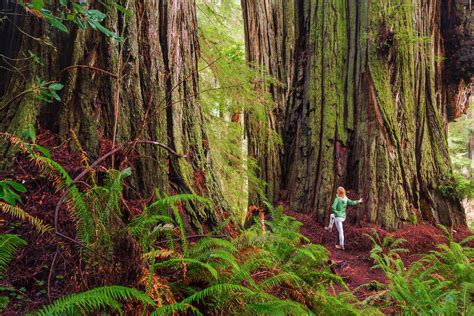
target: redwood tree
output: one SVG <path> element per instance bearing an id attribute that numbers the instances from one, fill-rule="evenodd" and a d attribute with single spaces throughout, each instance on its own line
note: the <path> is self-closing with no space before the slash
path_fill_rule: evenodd
<path id="1" fill-rule="evenodd" d="M 465 216 L 458 198 L 442 194 L 441 188 L 447 181 L 451 170 L 446 138 L 446 91 L 443 86 L 445 45 L 441 23 L 451 11 L 442 9 L 442 1 L 413 0 L 383 1 L 332 1 L 328 0 L 264 1 L 242 0 L 248 57 L 249 62 L 263 66 L 274 79 L 264 87 L 271 90 L 275 101 L 275 107 L 269 110 L 269 117 L 276 117 L 276 122 L 268 125 L 281 135 L 284 150 L 266 155 L 279 157 L 281 172 L 281 177 L 268 179 L 272 187 L 280 186 L 288 191 L 291 208 L 313 213 L 321 222 L 327 215 L 337 186 L 342 185 L 352 190 L 355 196 L 363 196 L 366 201 L 357 211 L 358 219 L 366 219 L 392 230 L 413 219 L 420 212 L 423 220 L 446 225 L 465 224 Z"/>
<path id="2" fill-rule="evenodd" d="M 218 210 L 212 210 L 201 205 L 188 206 L 184 215 L 196 229 L 203 230 L 202 225 L 211 226 L 218 222 L 224 201 L 209 159 L 209 151 L 199 99 L 197 64 L 199 49 L 198 45 L 195 6 L 193 0 L 147 1 L 127 1 L 126 8 L 108 1 L 107 8 L 102 1 L 88 1 L 86 9 L 98 9 L 109 14 L 102 24 L 107 30 L 123 38 L 123 43 L 92 28 L 82 29 L 69 23 L 67 33 L 47 22 L 43 13 L 36 11 L 27 12 L 18 4 L 2 2 L 3 18 L 0 25 L 2 67 L 7 69 L 0 77 L 0 131 L 19 134 L 31 125 L 56 131 L 63 139 L 68 137 L 73 129 L 92 159 L 99 157 L 99 139 L 107 139 L 114 145 L 137 140 L 158 141 L 170 150 L 150 144 L 135 143 L 125 148 L 124 153 L 135 152 L 133 160 L 120 162 L 132 164 L 134 171 L 132 185 L 137 191 L 146 195 L 156 187 L 162 192 L 181 193 L 197 193 L 211 198 Z M 37 77 L 44 81 L 57 81 L 64 84 L 61 94 L 61 101 L 50 104 L 38 101 L 35 83 Z M 2 142 L 0 148 L 4 168 L 16 152 L 8 143 Z M 66 9 L 57 3 L 48 8 L 55 15 Z M 186 157 L 178 157 L 173 151 Z"/>

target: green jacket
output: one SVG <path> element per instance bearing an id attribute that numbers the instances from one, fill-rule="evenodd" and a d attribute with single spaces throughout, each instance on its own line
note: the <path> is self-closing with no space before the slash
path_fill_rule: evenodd
<path id="1" fill-rule="evenodd" d="M 345 218 L 346 216 L 346 209 L 348 205 L 353 206 L 360 204 L 360 202 L 351 200 L 348 197 L 346 201 L 339 197 L 336 197 L 332 206 L 332 210 L 335 215 L 335 217 L 341 218 Z"/>

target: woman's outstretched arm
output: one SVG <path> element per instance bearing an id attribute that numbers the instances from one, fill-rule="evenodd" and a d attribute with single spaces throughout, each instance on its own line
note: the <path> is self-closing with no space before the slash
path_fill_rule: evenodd
<path id="1" fill-rule="evenodd" d="M 360 205 L 358 204 L 362 203 L 362 199 L 356 200 L 355 201 L 348 198 L 348 205 L 353 206 Z"/>

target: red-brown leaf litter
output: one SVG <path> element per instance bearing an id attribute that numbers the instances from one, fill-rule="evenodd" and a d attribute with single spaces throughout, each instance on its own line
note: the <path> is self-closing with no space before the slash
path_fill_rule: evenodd
<path id="1" fill-rule="evenodd" d="M 446 242 L 443 231 L 439 228 L 428 224 L 409 224 L 393 233 L 388 232 L 373 224 L 358 224 L 344 223 L 345 245 L 345 251 L 334 248 L 337 242 L 337 231 L 334 226 L 332 232 L 324 230 L 324 225 L 317 222 L 314 217 L 303 213 L 287 210 L 285 213 L 304 223 L 301 232 L 312 241 L 310 242 L 324 245 L 330 253 L 330 262 L 335 273 L 342 277 L 350 289 L 355 290 L 355 295 L 360 299 L 364 299 L 373 292 L 369 287 L 360 287 L 373 281 L 387 283 L 387 279 L 381 270 L 372 268 L 374 264 L 369 254 L 373 244 L 365 234 L 374 235 L 374 229 L 381 238 L 390 234 L 395 238 L 402 238 L 407 241 L 400 246 L 409 250 L 406 254 L 402 252 L 401 256 L 406 265 L 418 259 L 421 255 L 435 249 L 437 244 Z M 453 232 L 454 240 L 459 241 L 473 234 L 466 228 L 458 228 Z M 471 241 L 470 246 L 474 246 Z M 342 290 L 342 287 L 337 289 Z"/>

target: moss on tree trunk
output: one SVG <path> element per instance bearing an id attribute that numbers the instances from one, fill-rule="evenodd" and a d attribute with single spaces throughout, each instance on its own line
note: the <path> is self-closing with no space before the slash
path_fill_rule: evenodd
<path id="1" fill-rule="evenodd" d="M 281 110 L 284 129 L 278 129 L 281 123 L 275 123 L 273 128 L 283 138 L 283 150 L 280 154 L 282 176 L 272 186 L 287 189 L 291 208 L 312 213 L 322 222 L 328 215 L 336 187 L 341 185 L 351 190 L 354 196 L 363 196 L 366 201 L 357 211 L 357 220 L 367 220 L 393 230 L 412 220 L 419 209 L 424 220 L 451 226 L 465 224 L 465 216 L 457 198 L 443 196 L 439 188 L 451 170 L 446 139 L 446 108 L 443 81 L 443 33 L 440 27 L 444 13 L 441 1 L 356 1 L 302 0 L 293 2 L 294 7 L 288 10 L 286 0 L 267 3 L 269 13 L 283 6 L 292 14 L 268 15 L 267 20 L 253 16 L 254 20 L 246 23 L 247 45 L 253 50 L 266 52 L 268 59 L 251 59 L 265 68 L 277 80 L 282 80 L 277 69 L 283 67 L 289 75 L 285 89 L 276 92 L 274 97 Z M 265 41 L 266 33 L 254 32 L 265 24 L 284 27 L 281 33 L 292 39 L 286 47 L 295 48 L 290 58 L 280 52 L 273 53 Z M 244 15 L 251 16 L 246 10 L 250 7 L 243 1 Z"/>
<path id="2" fill-rule="evenodd" d="M 200 205 L 188 204 L 183 214 L 190 226 L 200 231 L 217 224 L 225 202 L 210 163 L 208 145 L 199 98 L 197 60 L 199 52 L 194 0 L 142 1 L 128 1 L 128 15 L 113 8 L 106 9 L 97 1 L 88 1 L 89 8 L 98 8 L 108 13 L 105 26 L 111 31 L 123 37 L 125 41 L 121 43 L 105 36 L 98 31 L 90 29 L 81 30 L 71 26 L 69 34 L 64 33 L 31 15 L 25 15 L 19 6 L 10 4 L 10 8 L 22 13 L 20 17 L 4 22 L 0 27 L 0 42 L 9 44 L 1 48 L 1 53 L 12 59 L 20 58 L 30 50 L 44 61 L 45 67 L 30 62 L 26 71 L 21 60 L 12 62 L 21 70 L 0 78 L 0 107 L 5 114 L 0 119 L 0 130 L 18 134 L 32 124 L 39 128 L 48 128 L 59 133 L 62 138 L 69 138 L 71 129 L 75 131 L 84 147 L 93 159 L 99 157 L 99 143 L 101 139 L 111 141 L 113 145 L 138 139 L 155 141 L 166 144 L 177 152 L 185 154 L 187 158 L 179 158 L 152 144 L 137 144 L 133 149 L 132 160 L 122 160 L 122 164 L 130 164 L 133 168 L 132 187 L 143 196 L 149 195 L 156 188 L 165 193 L 195 193 L 211 198 L 217 207 L 211 209 Z M 65 85 L 61 93 L 62 102 L 50 104 L 40 104 L 30 92 L 13 98 L 30 87 L 36 75 L 46 80 L 60 81 Z M 3 168 L 10 163 L 9 158 L 16 152 L 3 142 L 0 148 Z"/>

